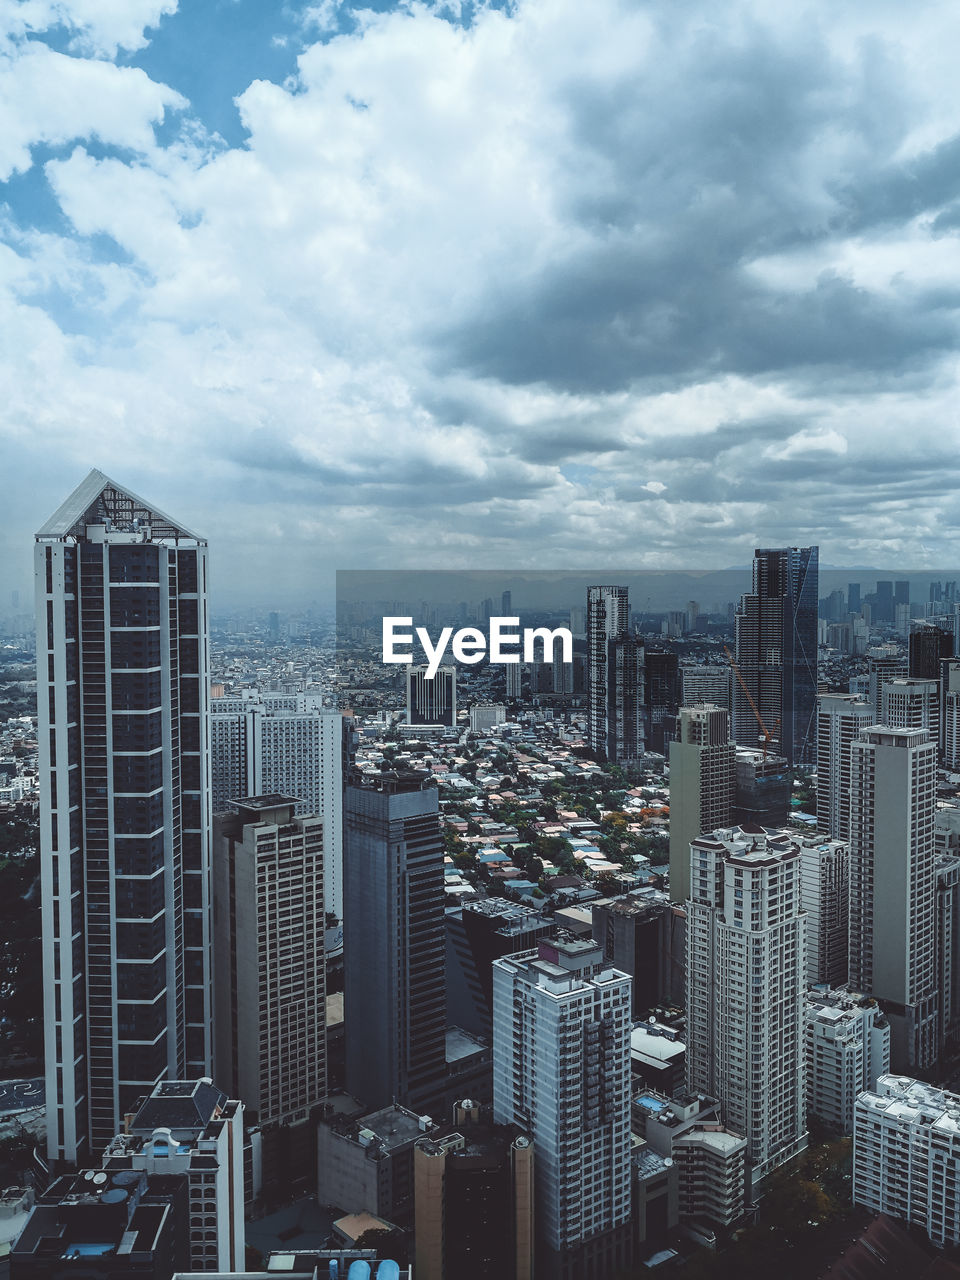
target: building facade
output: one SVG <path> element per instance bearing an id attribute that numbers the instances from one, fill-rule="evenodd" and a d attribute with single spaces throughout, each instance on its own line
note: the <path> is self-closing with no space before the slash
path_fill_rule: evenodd
<path id="1" fill-rule="evenodd" d="M 535 1155 L 535 1215 L 539 1274 L 559 1280 L 575 1276 L 599 1280 L 630 1261 L 630 978 L 604 963 L 601 951 L 591 941 L 542 941 L 537 951 L 502 958 L 494 963 L 494 1122 L 520 1126 L 533 1140 Z"/>
<path id="2" fill-rule="evenodd" d="M 690 844 L 698 835 L 729 826 L 732 820 L 736 783 L 736 748 L 730 737 L 729 717 L 725 708 L 710 704 L 680 709 L 677 737 L 669 746 L 670 780 L 670 894 L 674 902 L 685 902 L 689 895 L 690 875 Z"/>
<path id="3" fill-rule="evenodd" d="M 417 1142 L 414 1154 L 416 1271 L 417 1280 L 452 1280 L 456 1277 L 495 1276 L 504 1280 L 534 1280 L 534 1149 L 529 1137 L 514 1128 L 494 1126 L 482 1120 L 479 1107 L 470 1100 L 455 1105 L 453 1131 L 441 1137 L 423 1137 Z"/>
<path id="4" fill-rule="evenodd" d="M 849 840 L 850 762 L 850 745 L 863 730 L 876 722 L 873 705 L 853 694 L 828 693 L 819 695 L 817 705 L 817 826 L 820 831 L 838 840 Z"/>
<path id="5" fill-rule="evenodd" d="M 875 999 L 845 989 L 833 990 L 824 987 L 807 993 L 804 1014 L 805 1069 L 808 1111 L 826 1125 L 844 1134 L 853 1132 L 856 1099 L 860 1092 L 875 1090 L 878 1078 L 890 1070 L 890 1024 Z"/>
<path id="6" fill-rule="evenodd" d="M 847 842 L 818 836 L 801 836 L 798 841 L 800 849 L 800 889 L 801 905 L 807 917 L 806 978 L 808 985 L 825 984 L 836 988 L 847 981 L 849 938 L 849 847 Z"/>
<path id="7" fill-rule="evenodd" d="M 742 746 L 757 747 L 759 726 L 744 689 L 748 691 L 766 727 L 780 745 L 780 752 L 792 764 L 814 764 L 816 747 L 815 712 L 817 676 L 818 547 L 756 550 L 753 565 L 753 591 L 742 597 L 735 619 L 737 663 L 745 686 L 734 684 L 734 738 Z"/>
<path id="8" fill-rule="evenodd" d="M 938 1053 L 940 1028 L 936 974 L 936 943 L 934 820 L 936 801 L 936 745 L 924 729 L 891 729 L 874 725 L 851 744 L 849 981 L 854 988 L 881 999 L 892 1025 L 892 1063 L 895 1071 L 932 1066 Z"/>
<path id="9" fill-rule="evenodd" d="M 326 993 L 324 935 L 324 822 L 318 817 L 294 817 L 295 800 L 278 794 L 238 799 L 236 812 L 217 815 L 214 827 L 215 1050 L 217 1077 L 254 1113 L 252 1121 L 263 1126 L 304 1122 L 326 1094 Z"/>
<path id="10" fill-rule="evenodd" d="M 887 1214 L 920 1227 L 936 1245 L 960 1244 L 960 1096 L 905 1076 L 885 1075 L 879 1078 L 875 1091 L 859 1094 L 855 1108 L 853 1171 L 853 1201 L 876 1214 Z"/>
<path id="11" fill-rule="evenodd" d="M 325 829 L 325 910 L 342 919 L 342 873 L 343 715 L 320 707 L 315 696 L 307 694 L 288 695 L 263 693 L 251 698 L 218 697 L 211 700 L 210 733 L 212 770 L 212 814 L 225 812 L 239 797 L 279 794 L 297 798 L 296 815 L 323 818 Z"/>
<path id="12" fill-rule="evenodd" d="M 735 828 L 699 837 L 691 844 L 691 887 L 688 905 L 687 978 L 687 1090 L 721 1099 L 726 1124 L 748 1139 L 748 1158 L 755 1181 L 805 1148 L 807 1141 L 802 1064 L 802 1022 L 805 981 L 805 919 L 800 900 L 800 850 L 791 832 L 750 834 Z"/>
<path id="13" fill-rule="evenodd" d="M 372 1109 L 398 1102 L 419 1111 L 429 1110 L 442 1095 L 445 1077 L 446 1004 L 444 974 L 444 848 L 440 828 L 437 790 L 428 775 L 411 772 L 364 775 L 356 771 L 349 780 L 344 799 L 344 1004 L 346 1035 L 346 1082 L 348 1091 Z"/>
<path id="14" fill-rule="evenodd" d="M 52 1161 L 87 1163 L 113 1138 L 130 1103 L 163 1079 L 207 1074 L 211 1063 L 209 769 L 207 735 L 208 657 L 206 541 L 98 471 L 93 471 L 37 533 L 35 552 L 40 778 L 41 887 L 48 1154 Z"/>
<path id="15" fill-rule="evenodd" d="M 440 667 L 432 678 L 428 678 L 426 667 L 409 666 L 406 672 L 406 724 L 411 725 L 441 725 L 452 728 L 457 722 L 456 668 L 452 666 Z"/>

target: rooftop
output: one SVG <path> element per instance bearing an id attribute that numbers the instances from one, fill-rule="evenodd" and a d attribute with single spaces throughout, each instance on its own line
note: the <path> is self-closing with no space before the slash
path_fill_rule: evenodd
<path id="1" fill-rule="evenodd" d="M 228 1100 L 227 1095 L 217 1088 L 208 1077 L 193 1082 L 162 1082 L 141 1104 L 134 1118 L 131 1128 L 132 1133 L 151 1133 L 158 1128 L 168 1128 L 175 1131 L 190 1130 L 202 1131 L 215 1118 L 219 1116 Z"/>
<path id="2" fill-rule="evenodd" d="M 112 524 L 119 529 L 133 528 L 136 522 L 141 526 L 149 526 L 152 537 L 181 537 L 200 542 L 204 541 L 199 536 L 126 488 L 117 484 L 99 470 L 93 469 L 37 532 L 36 539 L 58 539 L 70 536 L 84 536 L 88 524 Z"/>

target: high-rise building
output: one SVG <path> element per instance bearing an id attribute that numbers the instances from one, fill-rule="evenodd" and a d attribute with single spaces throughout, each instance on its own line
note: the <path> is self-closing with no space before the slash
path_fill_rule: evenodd
<path id="1" fill-rule="evenodd" d="M 733 673 L 728 665 L 701 665 L 680 666 L 681 692 L 681 705 L 687 707 L 705 703 L 710 703 L 725 709 L 732 716 L 732 685 Z"/>
<path id="2" fill-rule="evenodd" d="M 209 1078 L 183 1082 L 170 1081 L 160 1084 L 125 1117 L 123 1130 L 113 1137 L 103 1156 L 103 1170 L 109 1177 L 145 1172 L 152 1177 L 163 1174 L 186 1177 L 188 1185 L 189 1213 L 178 1225 L 179 1230 L 188 1231 L 190 1263 L 195 1271 L 236 1271 L 245 1265 L 245 1217 L 243 1103 L 228 1098 Z"/>
<path id="3" fill-rule="evenodd" d="M 934 742 L 938 739 L 939 717 L 939 684 L 938 680 L 915 679 L 903 677 L 885 681 L 882 686 L 880 723 L 891 728 L 923 728 Z"/>
<path id="4" fill-rule="evenodd" d="M 491 965 L 496 958 L 534 948 L 541 938 L 552 936 L 557 931 L 553 920 L 532 908 L 499 897 L 463 901 L 457 908 L 445 911 L 447 997 L 449 1006 L 456 1009 L 458 1026 L 469 1033 L 489 1040 L 492 1034 L 493 981 Z"/>
<path id="5" fill-rule="evenodd" d="M 824 984 L 837 988 L 847 981 L 849 934 L 849 848 L 847 842 L 814 835 L 799 837 L 801 870 L 800 879 L 801 905 L 807 916 L 806 978 L 808 985 Z"/>
<path id="6" fill-rule="evenodd" d="M 820 694 L 817 705 L 817 825 L 819 830 L 837 839 L 846 841 L 849 837 L 850 766 L 850 747 L 862 730 L 875 723 L 875 711 L 873 705 L 852 694 Z"/>
<path id="7" fill-rule="evenodd" d="M 731 824 L 736 782 L 736 749 L 730 738 L 728 713 L 724 707 L 706 704 L 681 709 L 678 719 L 678 737 L 670 746 L 670 897 L 675 902 L 685 902 L 689 895 L 690 879 L 690 844 L 699 835 Z"/>
<path id="8" fill-rule="evenodd" d="M 344 1009 L 346 1033 L 346 1079 L 347 1091 L 373 1109 L 397 1102 L 419 1111 L 430 1110 L 442 1098 L 446 1075 L 446 1007 L 444 973 L 444 848 L 440 828 L 437 789 L 428 775 L 409 771 L 367 775 L 356 772 L 349 779 L 344 802 Z"/>
<path id="9" fill-rule="evenodd" d="M 505 664 L 506 694 L 507 701 L 519 701 L 522 696 L 522 676 L 524 668 L 522 664 Z"/>
<path id="10" fill-rule="evenodd" d="M 891 1057 L 894 1071 L 930 1067 L 938 1053 L 939 1021 L 935 957 L 936 916 L 935 912 L 934 817 L 936 801 L 936 745 L 923 729 L 893 729 L 877 726 L 867 729 L 851 744 L 849 980 L 853 988 L 881 999 L 892 1025 Z"/>
<path id="11" fill-rule="evenodd" d="M 910 677 L 914 678 L 935 680 L 940 678 L 942 660 L 952 658 L 955 652 L 953 629 L 946 630 L 932 622 L 919 622 L 914 625 L 909 637 L 909 658 L 908 667 Z"/>
<path id="12" fill-rule="evenodd" d="M 873 617 L 873 623 L 891 624 L 894 619 L 894 585 L 891 580 L 877 581 Z"/>
<path id="13" fill-rule="evenodd" d="M 326 1094 L 324 906 L 324 822 L 318 817 L 294 817 L 295 800 L 279 794 L 239 798 L 236 813 L 218 814 L 214 824 L 215 1044 L 217 1077 L 255 1114 L 253 1121 L 263 1126 L 304 1122 Z"/>
<path id="14" fill-rule="evenodd" d="M 792 791 L 792 772 L 786 759 L 782 756 L 756 748 L 737 746 L 735 758 L 736 776 L 732 825 L 750 824 L 768 827 L 781 827 L 788 821 Z"/>
<path id="15" fill-rule="evenodd" d="M 591 905 L 593 938 L 603 950 L 605 960 L 632 978 L 633 1018 L 640 1019 L 658 1005 L 681 1005 L 684 998 L 684 936 L 682 912 L 661 892 L 645 889 L 619 898 L 598 900 Z"/>
<path id="16" fill-rule="evenodd" d="M 668 734 L 672 732 L 680 705 L 680 682 L 679 661 L 676 652 L 647 649 L 644 655 L 644 690 L 645 744 L 647 749 L 662 754 L 666 754 Z"/>
<path id="17" fill-rule="evenodd" d="M 132 1102 L 162 1079 L 207 1074 L 211 1060 L 209 778 L 207 735 L 208 649 L 205 540 L 97 471 L 93 470 L 37 533 L 35 553 L 41 814 L 41 881 L 48 1156 L 55 1161 L 89 1163 L 115 1134 Z"/>
<path id="18" fill-rule="evenodd" d="M 645 717 L 644 713 L 645 673 L 644 648 L 642 638 L 635 635 L 627 635 L 609 641 L 607 664 L 608 694 L 607 726 L 605 738 L 607 762 L 614 764 L 630 764 L 642 759 L 645 748 Z"/>
<path id="19" fill-rule="evenodd" d="M 224 813 L 239 797 L 281 794 L 296 798 L 296 816 L 319 816 L 324 821 L 325 909 L 342 920 L 342 750 L 343 716 L 338 712 L 321 709 L 311 695 L 259 694 L 251 698 L 214 698 L 210 705 L 210 745 L 212 770 L 212 814 Z"/>
<path id="20" fill-rule="evenodd" d="M 874 709 L 875 723 L 882 723 L 882 693 L 883 685 L 887 680 L 908 676 L 908 659 L 894 644 L 873 647 L 867 650 L 866 661 L 869 691 L 868 698 Z"/>
<path id="21" fill-rule="evenodd" d="M 853 1164 L 853 1201 L 875 1214 L 885 1214 L 919 1226 L 937 1246 L 960 1243 L 960 1095 L 902 1075 L 884 1075 L 878 1080 L 875 1091 L 861 1093 L 856 1101 Z"/>
<path id="22" fill-rule="evenodd" d="M 941 1041 L 955 1037 L 960 1023 L 960 857 L 955 850 L 942 853 L 938 849 L 936 859 L 936 981 L 940 999 Z M 939 846 L 939 821 L 944 814 L 939 814 L 934 839 Z M 960 811 L 954 810 L 951 815 L 955 823 L 960 816 Z M 956 836 L 956 826 L 952 834 Z"/>
<path id="23" fill-rule="evenodd" d="M 704 1093 L 723 1102 L 725 1124 L 748 1139 L 748 1159 L 755 1182 L 807 1146 L 802 1065 L 802 1019 L 805 984 L 805 920 L 800 897 L 800 849 L 791 832 L 753 834 L 736 828 L 700 836 L 691 845 L 691 886 L 687 914 L 687 1082 L 690 1093 Z"/>
<path id="24" fill-rule="evenodd" d="M 849 583 L 847 590 L 847 606 L 848 612 L 853 614 L 859 613 L 861 605 L 861 590 L 860 583 Z"/>
<path id="25" fill-rule="evenodd" d="M 406 690 L 407 724 L 442 725 L 453 727 L 457 723 L 456 668 L 451 666 L 440 667 L 432 678 L 427 677 L 427 667 L 407 667 Z"/>
<path id="26" fill-rule="evenodd" d="M 890 1070 L 890 1029 L 888 1021 L 874 998 L 844 990 L 821 989 L 807 992 L 804 1012 L 805 1066 L 808 1111 L 834 1130 L 844 1133 L 853 1132 L 855 1100 L 860 1092 L 875 1090 L 878 1078 Z"/>
<path id="27" fill-rule="evenodd" d="M 507 617 L 512 615 L 512 594 L 510 590 L 504 590 L 501 596 L 501 616 Z"/>
<path id="28" fill-rule="evenodd" d="M 749 692 L 769 732 L 780 742 L 780 752 L 792 764 L 813 764 L 815 756 L 815 707 L 817 684 L 818 547 L 756 550 L 753 562 L 753 593 L 742 596 L 736 619 L 736 657 L 745 688 L 737 682 L 734 687 L 734 738 L 742 746 L 756 747 L 759 725 L 745 692 Z"/>
<path id="29" fill-rule="evenodd" d="M 455 1104 L 452 1134 L 421 1137 L 414 1150 L 416 1280 L 451 1280 L 455 1277 L 497 1277 L 501 1280 L 534 1280 L 534 1148 L 528 1136 L 513 1127 L 494 1126 L 482 1120 L 479 1105 L 469 1100 Z"/>
<path id="30" fill-rule="evenodd" d="M 538 950 L 494 961 L 494 1122 L 519 1126 L 532 1137 L 535 1153 L 535 1224 L 538 1237 L 538 1268 L 555 1280 L 608 1275 L 629 1264 L 631 1247 L 630 1124 L 630 978 L 604 963 L 601 951 L 590 941 L 541 941 Z"/>
<path id="31" fill-rule="evenodd" d="M 609 670 L 610 658 L 610 643 L 627 636 L 629 619 L 628 588 L 619 586 L 590 586 L 587 597 L 588 686 L 588 737 L 590 747 L 603 759 L 611 759 L 615 752 L 615 732 L 609 722 L 611 705 L 616 695 L 615 674 Z"/>
<path id="32" fill-rule="evenodd" d="M 940 723 L 939 740 L 942 762 L 945 768 L 955 770 L 960 768 L 960 657 L 942 660 L 940 667 Z"/>

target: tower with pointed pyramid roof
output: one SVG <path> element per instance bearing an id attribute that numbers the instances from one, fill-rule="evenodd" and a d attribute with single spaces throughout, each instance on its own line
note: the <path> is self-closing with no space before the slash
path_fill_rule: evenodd
<path id="1" fill-rule="evenodd" d="M 97 1161 L 133 1104 L 163 1079 L 180 1080 L 208 1076 L 211 1056 L 210 962 L 211 934 L 209 821 L 207 565 L 206 540 L 95 469 L 37 532 L 35 554 L 41 815 L 41 861 L 48 1156 L 57 1162 Z"/>

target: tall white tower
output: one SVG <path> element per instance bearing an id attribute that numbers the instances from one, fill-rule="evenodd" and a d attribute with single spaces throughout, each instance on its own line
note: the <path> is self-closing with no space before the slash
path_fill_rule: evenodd
<path id="1" fill-rule="evenodd" d="M 877 726 L 865 730 L 851 748 L 850 847 L 850 927 L 849 980 L 853 987 L 881 999 L 892 1024 L 891 1062 L 895 1072 L 932 1065 L 938 1053 L 939 1017 L 936 972 L 936 876 L 934 846 L 937 747 L 926 729 L 893 729 Z"/>
<path id="2" fill-rule="evenodd" d="M 494 1122 L 522 1125 L 533 1139 L 535 1151 L 535 1220 L 544 1274 L 560 1278 L 614 1273 L 630 1261 L 630 1083 L 631 979 L 604 962 L 602 952 L 591 940 L 543 940 L 537 949 L 493 961 Z"/>
<path id="3" fill-rule="evenodd" d="M 678 721 L 680 734 L 669 746 L 670 778 L 670 892 L 672 901 L 684 903 L 689 895 L 690 877 L 690 843 L 700 834 L 729 826 L 732 820 L 736 789 L 736 745 L 731 741 L 729 713 L 725 707 L 707 704 L 681 708 Z"/>
<path id="4" fill-rule="evenodd" d="M 207 1076 L 211 1058 L 209 759 L 207 740 L 208 658 L 206 541 L 98 471 L 93 471 L 36 534 L 35 560 L 41 809 L 41 869 L 48 1154 L 51 1160 L 78 1163 L 95 1158 L 120 1128 L 125 1111 L 160 1081 Z"/>
<path id="5" fill-rule="evenodd" d="M 789 831 L 756 835 L 734 828 L 702 836 L 692 842 L 687 951 L 687 1077 L 689 1090 L 721 1099 L 726 1125 L 748 1138 L 748 1159 L 757 1180 L 807 1146 L 802 1073 L 802 1024 L 805 983 L 805 920 L 800 901 L 800 849 Z"/>
<path id="6" fill-rule="evenodd" d="M 212 813 L 224 812 L 239 797 L 279 793 L 297 798 L 296 816 L 314 815 L 323 819 L 325 843 L 325 909 L 342 921 L 342 875 L 343 715 L 317 707 L 310 695 L 261 694 L 254 698 L 220 698 L 211 700 L 210 735 L 212 767 Z M 334 949 L 332 936 L 327 943 Z"/>
<path id="7" fill-rule="evenodd" d="M 847 840 L 849 836 L 850 758 L 851 745 L 863 730 L 876 722 L 873 705 L 852 694 L 829 693 L 818 696 L 817 715 L 817 828 L 835 839 Z"/>

